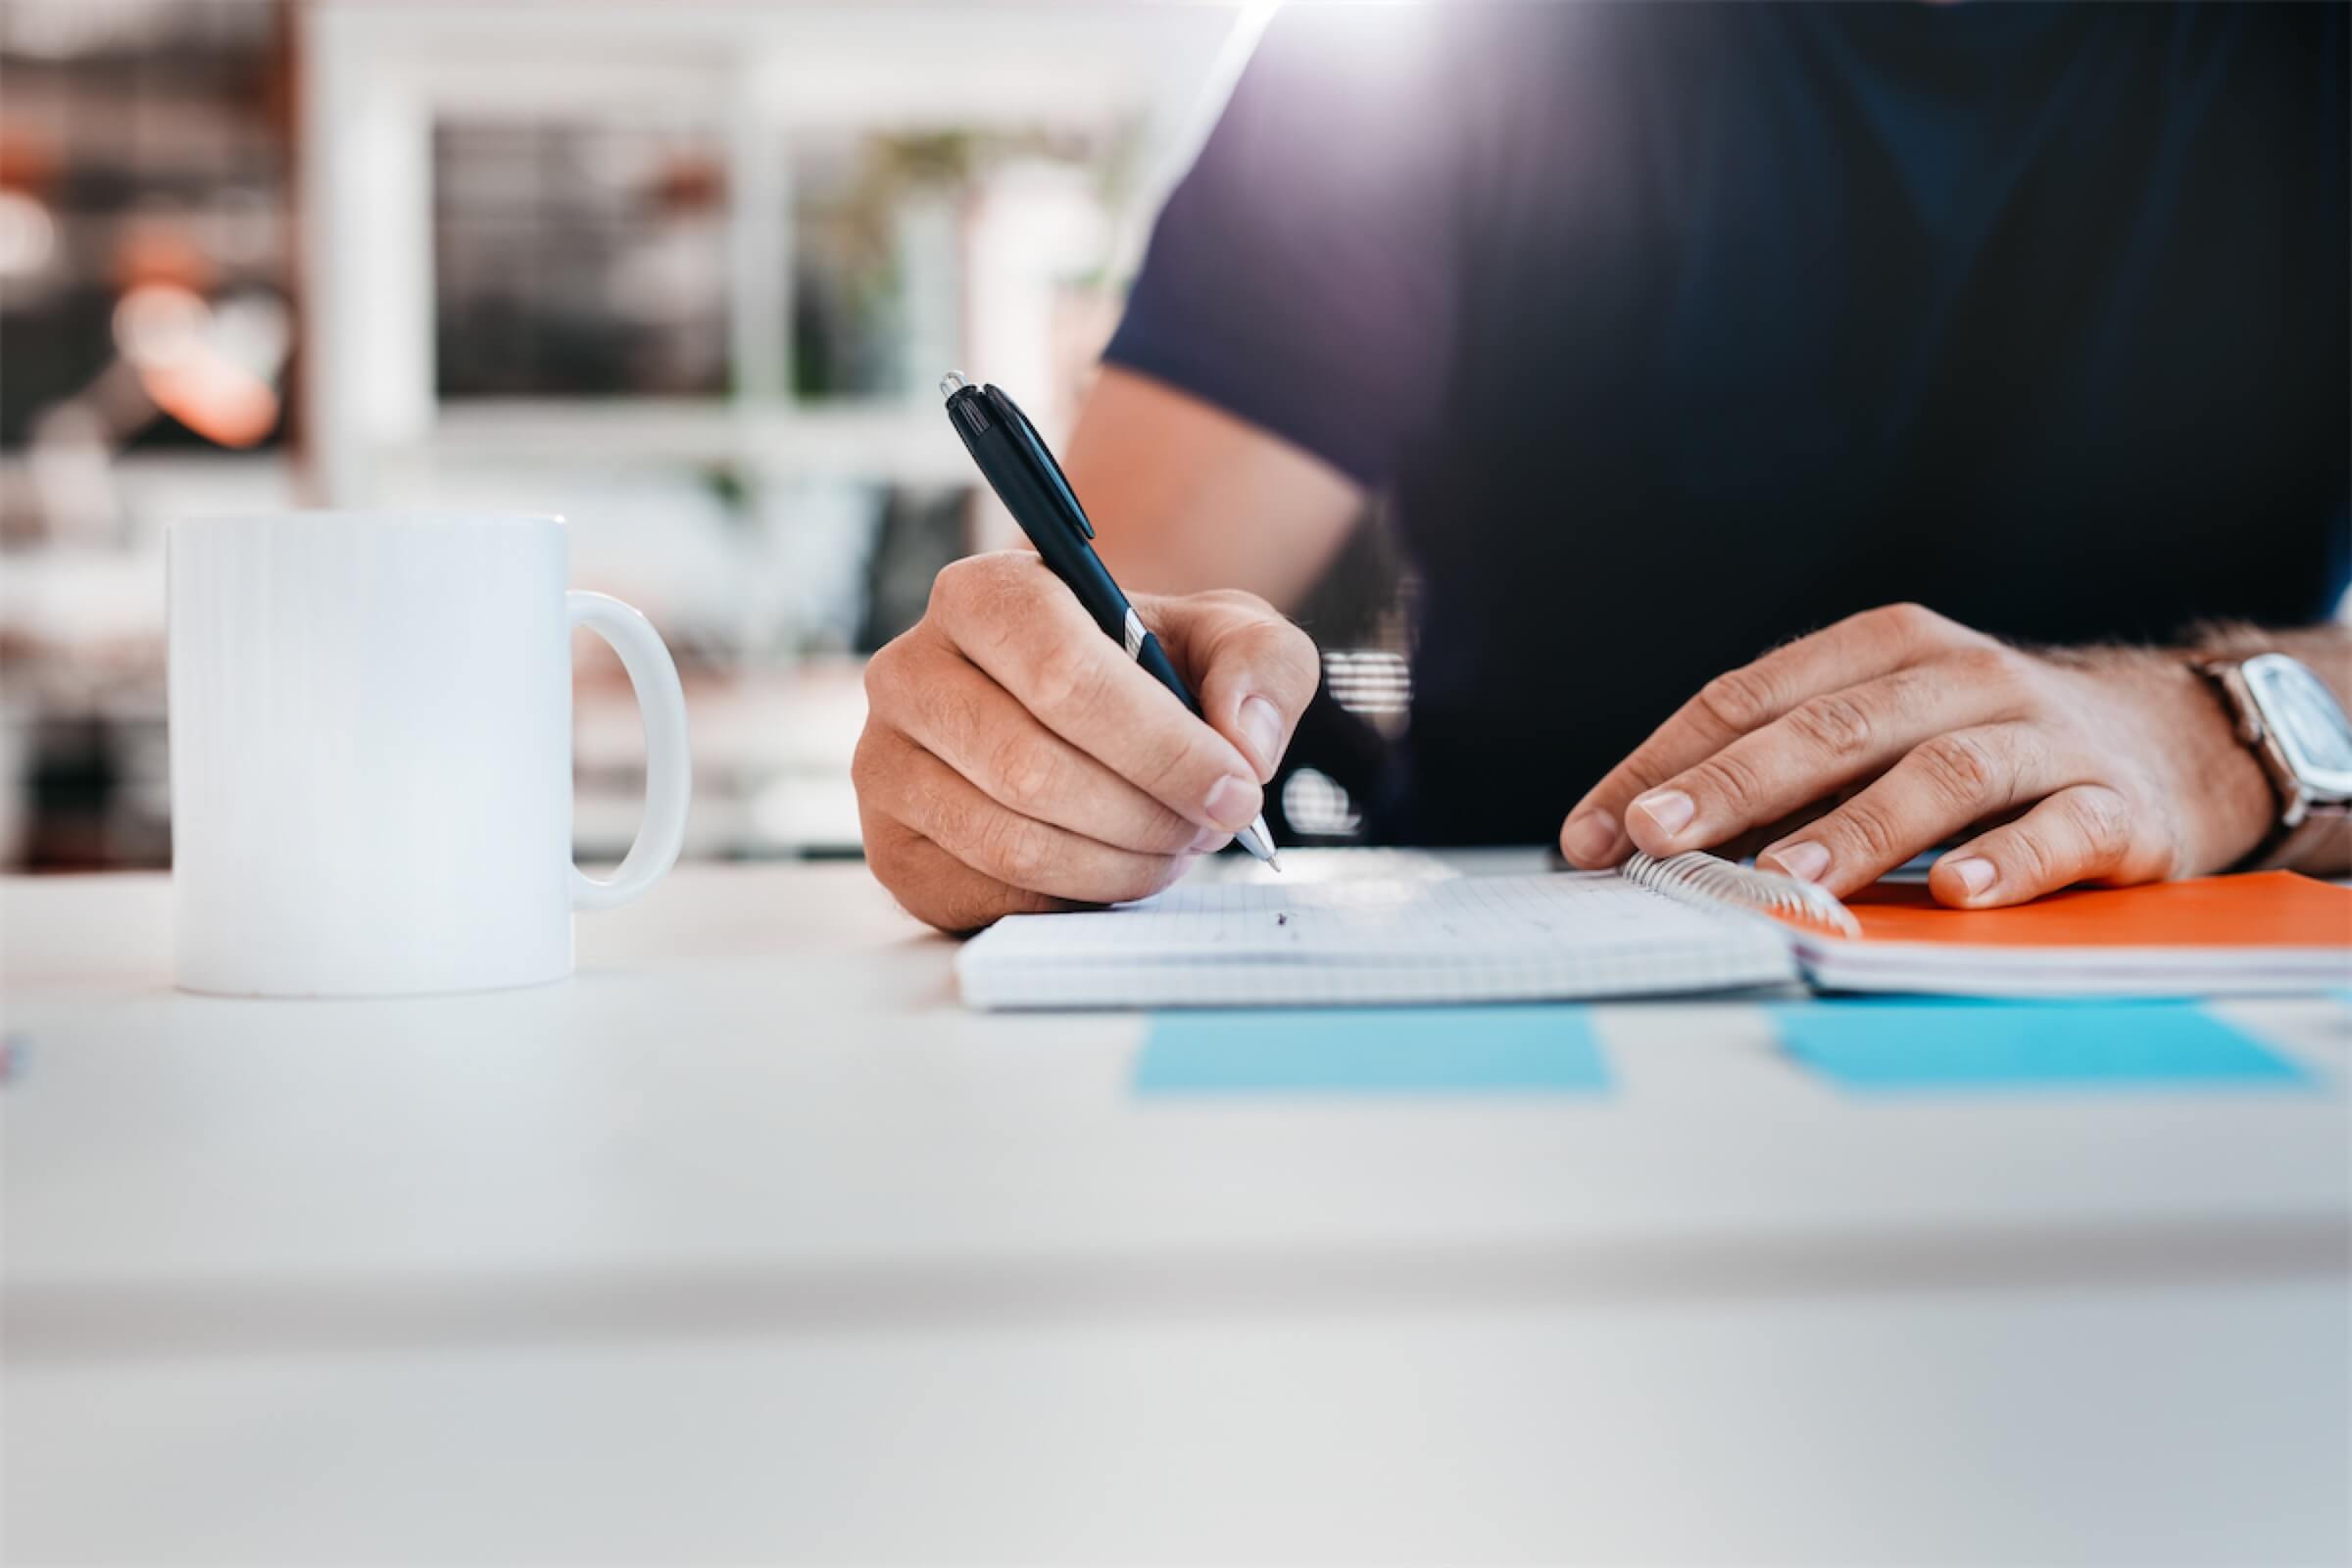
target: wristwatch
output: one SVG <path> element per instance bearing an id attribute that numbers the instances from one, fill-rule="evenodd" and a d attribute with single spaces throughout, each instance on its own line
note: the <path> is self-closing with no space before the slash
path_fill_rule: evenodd
<path id="1" fill-rule="evenodd" d="M 2238 737 L 2252 750 L 2280 798 L 2281 808 L 2274 829 L 2243 862 L 2245 869 L 2267 869 L 2294 863 L 2319 840 L 2352 826 L 2352 722 L 2326 684 L 2308 666 L 2285 655 L 2267 653 L 2241 659 L 2209 659 L 2195 662 L 2195 667 L 2214 684 L 2233 717 Z"/>

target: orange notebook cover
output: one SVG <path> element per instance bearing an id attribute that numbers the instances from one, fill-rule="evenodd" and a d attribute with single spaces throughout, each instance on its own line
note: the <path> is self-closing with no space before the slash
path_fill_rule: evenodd
<path id="1" fill-rule="evenodd" d="M 2352 986 L 2352 890 L 2284 871 L 2213 877 L 2118 889 L 2077 889 L 1996 910 L 1957 910 L 1937 905 L 1922 884 L 1883 885 L 1853 897 L 1845 906 L 1864 933 L 1858 940 L 1801 929 L 1794 948 L 1807 979 L 1824 991 L 1907 991 L 1984 996 L 2206 996 L 2307 993 Z"/>
<path id="2" fill-rule="evenodd" d="M 2007 908 L 1963 911 L 1936 904 L 1925 884 L 1882 884 L 1845 900 L 1868 940 L 1979 947 L 2268 949 L 2352 949 L 2352 890 L 2291 872 L 2276 871 L 2209 877 L 2114 889 L 2074 889 Z"/>

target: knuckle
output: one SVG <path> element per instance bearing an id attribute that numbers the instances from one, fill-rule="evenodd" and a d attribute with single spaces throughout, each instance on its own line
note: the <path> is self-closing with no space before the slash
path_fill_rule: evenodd
<path id="1" fill-rule="evenodd" d="M 1052 857 L 1045 834 L 1027 819 L 1007 810 L 989 812 L 976 826 L 975 847 L 988 873 L 1016 888 L 1033 888 L 1050 865 Z"/>
<path id="2" fill-rule="evenodd" d="M 1225 588 L 1205 591 L 1193 597 L 1199 602 L 1236 610 L 1251 616 L 1270 619 L 1280 619 L 1279 614 L 1266 600 L 1246 590 L 1235 588 Z"/>
<path id="3" fill-rule="evenodd" d="M 1870 622 L 1872 629 L 1905 643 L 1929 640 L 1946 631 L 1952 625 L 1945 617 L 1916 602 L 1905 601 L 1887 605 L 1864 613 L 1862 618 Z"/>
<path id="4" fill-rule="evenodd" d="M 2022 828 L 2012 836 L 2009 847 L 2009 858 L 2019 865 L 2031 885 L 2045 888 L 2061 880 L 2062 865 L 2060 858 L 2040 834 L 2029 828 Z"/>
<path id="5" fill-rule="evenodd" d="M 2002 771 L 1986 746 L 1979 738 L 1957 733 L 1944 733 L 1921 743 L 1912 756 L 1930 785 L 1950 803 L 1968 807 L 1979 807 L 2003 796 Z"/>
<path id="6" fill-rule="evenodd" d="M 862 822 L 866 861 L 876 880 L 904 901 L 914 890 L 914 880 L 908 876 L 908 859 L 902 847 L 877 829 L 871 821 Z"/>
<path id="7" fill-rule="evenodd" d="M 1761 804 L 1765 794 L 1765 781 L 1752 762 L 1735 749 L 1719 754 L 1694 769 L 1691 776 L 1701 792 L 1713 796 L 1737 812 L 1744 812 Z"/>
<path id="8" fill-rule="evenodd" d="M 1320 653 L 1312 638 L 1290 620 L 1278 618 L 1267 626 L 1268 662 L 1297 689 L 1301 702 L 1311 695 L 1322 674 Z"/>
<path id="9" fill-rule="evenodd" d="M 861 679 L 869 710 L 886 705 L 894 694 L 900 669 L 906 655 L 903 645 L 909 633 L 902 633 L 874 653 L 867 661 Z"/>
<path id="10" fill-rule="evenodd" d="M 1857 798 L 1838 813 L 1844 835 L 1866 858 L 1874 861 L 1890 861 L 1901 858 L 1902 843 L 1896 822 L 1884 807 L 1873 801 Z"/>
<path id="11" fill-rule="evenodd" d="M 987 763 L 995 788 L 990 792 L 1007 808 L 1033 817 L 1059 795 L 1061 763 L 1051 748 L 1038 743 L 1031 735 L 1016 732 L 997 742 Z"/>
<path id="12" fill-rule="evenodd" d="M 1702 686 L 1695 701 L 1700 710 L 1722 727 L 1742 734 L 1769 720 L 1775 710 L 1775 694 L 1770 681 L 1750 665 L 1717 675 Z"/>
<path id="13" fill-rule="evenodd" d="M 956 609 L 970 601 L 984 571 L 981 557 L 967 557 L 948 564 L 935 575 L 928 601 L 928 610 L 932 612 L 953 613 Z"/>
<path id="14" fill-rule="evenodd" d="M 1971 689 L 2004 695 L 2016 692 L 2024 683 L 2027 672 L 2025 656 L 2001 644 L 1987 642 L 1965 650 L 1952 657 L 1952 667 Z"/>
<path id="15" fill-rule="evenodd" d="M 998 552 L 965 557 L 943 567 L 934 579 L 929 611 L 951 624 L 977 624 L 1001 628 L 1008 621 L 1017 619 L 1021 606 L 1038 588 L 1031 569 L 1036 565 L 1034 559 L 1018 552 Z"/>
<path id="16" fill-rule="evenodd" d="M 855 793 L 862 807 L 871 806 L 893 817 L 904 816 L 911 744 L 894 731 L 870 721 L 860 733 L 852 756 L 850 773 Z"/>
<path id="17" fill-rule="evenodd" d="M 1034 710 L 1066 722 L 1083 723 L 1101 703 L 1105 673 L 1102 660 L 1087 657 L 1093 650 L 1081 644 L 1065 642 L 1048 646 L 1037 658 L 1030 674 L 1030 694 Z"/>
<path id="18" fill-rule="evenodd" d="M 906 909 L 927 923 L 940 925 L 927 907 L 926 890 L 920 879 L 910 875 L 906 856 L 892 849 L 875 846 L 867 856 L 869 868 L 877 881 Z"/>
<path id="19" fill-rule="evenodd" d="M 2129 845 L 2131 833 L 2130 812 L 2122 797 L 2109 789 L 2094 788 L 2076 791 L 2069 796 L 2070 814 L 2076 831 L 2081 835 L 2087 858 L 2095 865 L 2106 865 L 2122 858 Z"/>
<path id="20" fill-rule="evenodd" d="M 1872 720 L 1861 703 L 1841 692 L 1812 697 L 1791 711 L 1787 720 L 1790 728 L 1813 748 L 1833 759 L 1847 759 L 1862 753 L 1870 744 L 1873 732 Z"/>
<path id="21" fill-rule="evenodd" d="M 1196 625 L 1190 646 L 1208 667 L 1203 682 L 1212 686 L 1223 680 L 1238 680 L 1271 698 L 1294 712 L 1303 708 L 1321 680 L 1321 657 L 1314 642 L 1303 630 L 1254 596 L 1236 590 L 1221 590 L 1191 597 L 1186 604 L 1211 603 L 1223 612 L 1211 625 Z"/>

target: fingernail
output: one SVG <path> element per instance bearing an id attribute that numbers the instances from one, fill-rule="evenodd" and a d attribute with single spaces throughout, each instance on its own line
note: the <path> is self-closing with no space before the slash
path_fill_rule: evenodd
<path id="1" fill-rule="evenodd" d="M 1232 841 L 1233 834 L 1220 828 L 1211 826 L 1202 828 L 1188 847 L 1191 853 L 1212 853 L 1219 850 Z"/>
<path id="2" fill-rule="evenodd" d="M 1817 882 L 1830 864 L 1830 852 L 1819 843 L 1801 842 L 1771 852 L 1768 858 L 1787 874 L 1800 881 Z"/>
<path id="3" fill-rule="evenodd" d="M 1634 808 L 1643 811 L 1659 830 L 1670 835 L 1677 833 L 1690 822 L 1695 812 L 1695 804 L 1688 794 L 1678 790 L 1662 790 L 1641 798 L 1634 803 Z"/>
<path id="4" fill-rule="evenodd" d="M 1997 878 L 1997 868 L 1988 860 L 1980 857 L 1970 856 L 1947 862 L 1953 874 L 1971 899 L 1981 896 L 1988 890 Z"/>
<path id="5" fill-rule="evenodd" d="M 1592 865 L 1603 861 L 1617 843 L 1619 826 L 1615 816 L 1604 808 L 1596 808 L 1573 818 L 1569 823 L 1565 837 L 1565 848 L 1569 858 L 1582 864 Z"/>
<path id="6" fill-rule="evenodd" d="M 1283 725 L 1280 712 L 1270 701 L 1260 696 L 1251 696 L 1242 703 L 1239 711 L 1240 726 L 1250 742 L 1261 770 L 1270 775 L 1279 760 Z"/>
<path id="7" fill-rule="evenodd" d="M 1204 802 L 1204 810 L 1215 822 L 1235 832 L 1250 824 L 1259 809 L 1260 793 L 1255 782 L 1238 775 L 1226 775 L 1218 780 L 1208 793 Z"/>

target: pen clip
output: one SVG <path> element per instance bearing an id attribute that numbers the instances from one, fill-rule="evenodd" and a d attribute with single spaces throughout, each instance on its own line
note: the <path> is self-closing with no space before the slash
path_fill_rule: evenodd
<path id="1" fill-rule="evenodd" d="M 1052 486 L 1067 506 L 1085 538 L 1093 540 L 1096 531 L 1054 458 L 1025 414 L 1011 398 L 995 384 L 986 386 L 986 395 L 1007 418 L 1008 425 L 1016 431 L 1027 449 L 1032 463 L 1049 480 Z"/>

